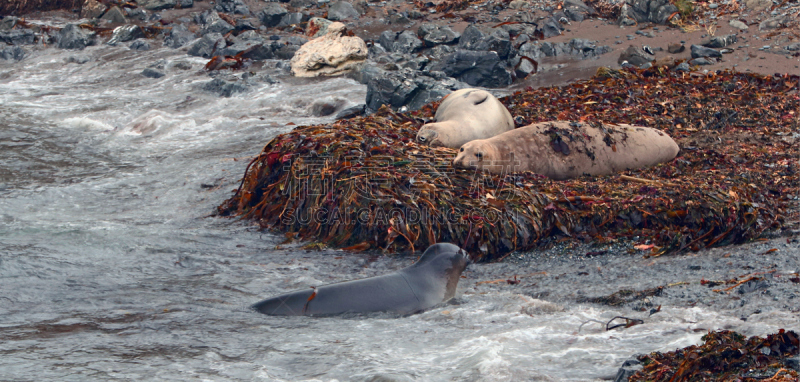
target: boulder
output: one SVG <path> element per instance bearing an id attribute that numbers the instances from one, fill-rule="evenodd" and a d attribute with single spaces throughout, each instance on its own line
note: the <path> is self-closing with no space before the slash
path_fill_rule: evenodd
<path id="1" fill-rule="evenodd" d="M 445 57 L 439 62 L 429 65 L 429 71 L 439 71 L 444 72 L 447 76 L 455 78 L 472 86 L 489 87 L 503 87 L 511 84 L 512 80 L 511 74 L 507 69 L 506 62 L 500 58 L 497 52 L 493 51 L 479 51 L 459 50 Z"/>
<path id="2" fill-rule="evenodd" d="M 725 47 L 734 43 L 737 41 L 737 37 L 734 33 L 730 35 L 718 36 L 712 38 L 708 41 L 701 44 L 705 47 L 712 48 L 720 48 Z"/>
<path id="3" fill-rule="evenodd" d="M 115 46 L 122 42 L 132 41 L 136 39 L 145 37 L 143 30 L 137 25 L 126 25 L 115 28 L 110 39 L 105 43 L 108 45 Z"/>
<path id="4" fill-rule="evenodd" d="M 367 108 L 373 111 L 378 110 L 382 105 L 387 105 L 395 109 L 405 107 L 409 110 L 415 110 L 433 101 L 438 100 L 456 90 L 469 86 L 452 78 L 434 78 L 409 69 L 402 69 L 394 72 L 380 71 L 369 80 L 367 90 L 366 102 Z"/>
<path id="5" fill-rule="evenodd" d="M 226 21 L 220 18 L 218 18 L 204 28 L 203 33 L 205 34 L 212 33 L 216 33 L 224 35 L 236 29 L 230 24 Z"/>
<path id="6" fill-rule="evenodd" d="M 17 46 L 13 46 L 7 47 L 0 43 L 0 59 L 7 60 L 12 60 L 19 61 L 24 58 L 25 52 L 21 47 Z"/>
<path id="7" fill-rule="evenodd" d="M 36 37 L 34 32 L 30 30 L 26 29 L 11 29 L 13 30 L 0 31 L 0 41 L 10 45 L 21 45 L 34 44 Z"/>
<path id="8" fill-rule="evenodd" d="M 58 32 L 58 47 L 62 49 L 83 49 L 87 46 L 94 45 L 96 33 L 84 30 L 76 24 L 68 24 Z"/>
<path id="9" fill-rule="evenodd" d="M 331 76 L 348 72 L 366 60 L 368 52 L 365 42 L 359 37 L 345 35 L 346 28 L 344 24 L 335 21 L 328 27 L 329 33 L 306 43 L 294 54 L 291 60 L 291 69 L 294 76 L 301 77 Z"/>
<path id="10" fill-rule="evenodd" d="M 489 34 L 485 33 L 473 25 L 469 25 L 462 34 L 459 39 L 458 47 L 465 50 L 482 51 L 492 51 L 496 52 L 500 59 L 506 60 L 513 52 L 513 47 L 507 32 L 504 30 L 496 30 Z"/>
<path id="11" fill-rule="evenodd" d="M 101 16 L 106 11 L 107 7 L 101 3 L 95 0 L 87 0 L 83 5 L 81 9 L 80 16 L 82 18 L 95 19 Z"/>
<path id="12" fill-rule="evenodd" d="M 590 7 L 580 0 L 566 0 L 564 3 L 564 11 L 567 16 L 570 20 L 578 22 L 582 21 L 590 16 L 595 13 L 595 10 Z"/>
<path id="13" fill-rule="evenodd" d="M 200 85 L 200 89 L 216 94 L 223 97 L 230 97 L 236 93 L 242 93 L 247 91 L 250 84 L 244 79 L 240 79 L 234 76 L 230 76 L 230 78 L 216 78 Z"/>
<path id="14" fill-rule="evenodd" d="M 151 47 L 149 43 L 144 39 L 138 39 L 129 45 L 129 49 L 139 51 L 146 51 L 151 49 Z"/>
<path id="15" fill-rule="evenodd" d="M 187 53 L 193 56 L 197 56 L 205 58 L 210 58 L 215 54 L 216 50 L 226 46 L 226 42 L 222 35 L 218 34 L 210 33 L 197 40 L 190 45 Z"/>
<path id="16" fill-rule="evenodd" d="M 188 28 L 182 24 L 180 24 L 172 27 L 172 28 L 167 34 L 164 45 L 169 47 L 175 49 L 179 48 L 192 41 L 196 38 L 196 35 L 188 30 Z"/>
<path id="17" fill-rule="evenodd" d="M 452 30 L 449 26 L 441 26 L 434 24 L 427 23 L 420 26 L 417 33 L 427 47 L 431 47 L 442 44 L 449 44 L 457 42 L 461 36 L 461 34 Z"/>
<path id="18" fill-rule="evenodd" d="M 691 57 L 694 58 L 708 57 L 717 58 L 722 57 L 722 54 L 718 51 L 714 49 L 694 44 L 690 46 L 691 53 Z"/>
<path id="19" fill-rule="evenodd" d="M 292 13 L 288 13 L 282 17 L 280 21 L 276 26 L 278 27 L 282 27 L 299 24 L 303 22 L 308 20 L 308 14 L 301 12 L 296 12 Z"/>
<path id="20" fill-rule="evenodd" d="M 622 63 L 626 61 L 630 64 L 636 67 L 640 67 L 645 64 L 655 60 L 655 56 L 645 51 L 643 48 L 631 45 L 624 51 L 620 55 L 618 59 L 618 64 L 622 65 Z"/>
<path id="21" fill-rule="evenodd" d="M 342 1 L 336 1 L 338 2 L 331 3 L 328 8 L 328 19 L 332 21 L 340 21 L 350 19 L 358 19 L 360 15 L 358 11 L 348 2 Z"/>
<path id="22" fill-rule="evenodd" d="M 11 16 L 5 16 L 4 18 L 0 18 L 0 31 L 5 31 L 13 29 L 17 23 L 19 19 L 17 17 Z"/>
<path id="23" fill-rule="evenodd" d="M 105 21 L 109 23 L 114 23 L 121 24 L 128 23 L 122 10 L 119 7 L 115 6 L 106 11 L 105 13 L 100 19 Z"/>

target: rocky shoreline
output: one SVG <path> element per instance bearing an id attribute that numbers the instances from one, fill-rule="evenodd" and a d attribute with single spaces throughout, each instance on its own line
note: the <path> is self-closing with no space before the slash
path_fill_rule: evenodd
<path id="1" fill-rule="evenodd" d="M 78 51 L 92 44 L 127 44 L 131 50 L 147 50 L 160 46 L 183 50 L 190 56 L 220 59 L 205 66 L 211 79 L 202 89 L 224 96 L 246 91 L 257 82 L 274 83 L 277 79 L 258 73 L 265 60 L 279 60 L 276 65 L 290 74 L 290 61 L 305 42 L 324 35 L 332 22 L 346 23 L 346 32 L 365 41 L 367 49 L 355 65 L 323 75 L 343 73 L 368 86 L 364 105 L 333 111 L 343 118 L 376 111 L 383 104 L 398 110 L 414 110 L 462 87 L 484 87 L 501 96 L 521 87 L 563 83 L 588 77 L 598 66 L 647 68 L 656 65 L 675 71 L 700 71 L 724 68 L 768 74 L 797 72 L 800 43 L 792 28 L 797 26 L 796 14 L 800 12 L 798 2 L 784 2 L 777 6 L 754 0 L 735 9 L 732 2 L 683 4 L 688 10 L 663 0 L 644 2 L 596 2 L 591 5 L 578 0 L 557 3 L 524 1 L 471 3 L 449 1 L 424 3 L 309 0 L 293 0 L 288 2 L 163 0 L 141 0 L 137 3 L 87 0 L 78 10 L 29 13 L 25 19 L 7 14 L 0 22 L 0 59 L 24 60 L 30 50 L 51 46 Z M 157 78 L 162 75 L 163 65 L 142 71 L 142 75 Z M 73 62 L 82 62 L 79 53 Z"/>

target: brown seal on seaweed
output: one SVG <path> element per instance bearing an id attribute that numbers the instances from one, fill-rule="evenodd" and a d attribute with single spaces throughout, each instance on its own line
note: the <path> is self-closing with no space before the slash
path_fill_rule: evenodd
<path id="1" fill-rule="evenodd" d="M 363 279 L 332 284 L 293 292 L 268 299 L 253 305 L 254 309 L 267 315 L 334 315 L 348 313 L 390 312 L 405 315 L 424 311 L 453 298 L 461 274 L 470 262 L 466 252 L 454 244 L 440 243 L 429 246 L 416 263 L 406 268 L 390 274 Z"/>
<path id="2" fill-rule="evenodd" d="M 503 173 L 531 171 L 558 180 L 574 178 L 584 174 L 593 175 L 605 175 L 624 170 L 646 167 L 671 160 L 678 154 L 679 148 L 675 141 L 660 130 L 640 126 L 624 125 L 600 124 L 596 127 L 586 123 L 558 121 L 533 124 L 487 139 L 470 141 L 461 147 L 453 163 L 454 167 L 482 169 L 492 173 Z"/>
<path id="3" fill-rule="evenodd" d="M 423 125 L 417 135 L 418 142 L 433 146 L 442 146 L 452 148 L 457 148 L 470 141 L 477 139 L 485 139 L 514 129 L 515 125 L 512 116 L 502 103 L 487 91 L 468 88 L 458 90 L 446 96 L 437 109 L 435 116 L 435 122 Z"/>

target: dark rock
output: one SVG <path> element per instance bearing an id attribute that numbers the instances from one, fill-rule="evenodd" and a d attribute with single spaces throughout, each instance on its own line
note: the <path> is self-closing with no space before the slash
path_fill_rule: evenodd
<path id="1" fill-rule="evenodd" d="M 84 2 L 81 8 L 80 17 L 90 19 L 95 19 L 99 17 L 106 11 L 107 7 L 103 4 L 97 1 L 93 0 L 88 0 Z"/>
<path id="2" fill-rule="evenodd" d="M 80 54 L 82 55 L 72 55 L 68 57 L 67 56 L 66 62 L 69 63 L 75 63 L 81 65 L 86 63 L 90 61 L 91 60 L 89 56 L 88 55 L 84 55 Z"/>
<path id="3" fill-rule="evenodd" d="M 267 3 L 265 7 L 257 16 L 263 25 L 267 27 L 274 27 L 278 25 L 283 17 L 288 14 L 287 9 L 283 6 L 279 4 L 275 3 Z"/>
<path id="4" fill-rule="evenodd" d="M 12 30 L 4 31 L 0 31 L 0 41 L 10 45 L 20 45 L 33 44 L 36 38 L 34 32 L 30 30 L 26 29 L 14 29 Z"/>
<path id="5" fill-rule="evenodd" d="M 362 84 L 367 84 L 373 79 L 385 75 L 385 71 L 379 67 L 375 64 L 370 62 L 365 62 L 359 70 L 353 70 L 346 75 Z"/>
<path id="6" fill-rule="evenodd" d="M 655 12 L 650 14 L 649 18 L 651 22 L 659 24 L 666 24 L 668 19 L 673 13 L 678 12 L 678 8 L 672 4 L 663 4 L 658 7 Z"/>
<path id="7" fill-rule="evenodd" d="M 144 39 L 138 39 L 129 45 L 130 50 L 145 51 L 152 49 L 149 43 Z"/>
<path id="8" fill-rule="evenodd" d="M 249 30 L 239 34 L 237 37 L 239 40 L 246 41 L 254 41 L 263 42 L 264 38 L 257 32 L 253 30 Z"/>
<path id="9" fill-rule="evenodd" d="M 770 284 L 767 280 L 762 279 L 760 280 L 751 280 L 741 285 L 738 289 L 738 294 L 745 294 L 750 293 L 761 290 L 765 290 L 769 288 Z"/>
<path id="10" fill-rule="evenodd" d="M 596 13 L 595 10 L 590 7 L 580 0 L 566 0 L 564 3 L 564 11 L 567 16 L 570 20 L 580 22 L 592 15 L 592 14 Z"/>
<path id="11" fill-rule="evenodd" d="M 240 32 L 243 31 L 254 31 L 258 29 L 253 23 L 250 19 L 241 18 L 236 20 L 235 30 Z"/>
<path id="12" fill-rule="evenodd" d="M 692 66 L 705 65 L 711 65 L 714 63 L 713 62 L 703 57 L 699 57 L 701 58 L 695 58 L 689 61 L 688 60 L 688 64 Z"/>
<path id="13" fill-rule="evenodd" d="M 643 368 L 640 361 L 635 358 L 625 361 L 620 368 L 617 373 L 615 377 L 614 382 L 627 382 L 632 375 Z"/>
<path id="14" fill-rule="evenodd" d="M 94 45 L 96 33 L 89 31 L 85 31 L 76 24 L 68 24 L 63 28 L 62 28 L 58 35 L 58 47 L 62 49 L 83 49 L 87 46 Z"/>
<path id="15" fill-rule="evenodd" d="M 688 62 L 682 62 L 674 67 L 672 70 L 678 72 L 686 72 L 690 71 L 690 66 Z"/>
<path id="16" fill-rule="evenodd" d="M 789 358 L 787 358 L 785 362 L 786 366 L 796 371 L 800 372 L 800 355 L 796 355 L 796 356 Z"/>
<path id="17" fill-rule="evenodd" d="M 432 77 L 423 75 L 409 69 L 403 69 L 396 72 L 385 72 L 381 75 L 371 79 L 368 84 L 366 102 L 367 108 L 373 111 L 385 105 L 398 109 L 404 106 L 411 110 L 415 110 L 432 101 L 439 99 L 453 91 L 468 86 L 451 78 L 447 78 L 438 80 Z"/>
<path id="18" fill-rule="evenodd" d="M 412 53 L 422 48 L 423 44 L 421 40 L 412 32 L 408 30 L 405 30 L 398 35 L 393 45 L 392 51 L 407 54 Z"/>
<path id="19" fill-rule="evenodd" d="M 737 37 L 734 33 L 730 35 L 718 36 L 712 38 L 708 41 L 702 44 L 702 46 L 710 48 L 722 48 L 732 44 L 737 41 Z"/>
<path id="20" fill-rule="evenodd" d="M 278 46 L 273 45 L 273 51 L 276 58 L 280 59 L 287 60 L 291 59 L 300 47 L 300 46 L 296 45 L 292 45 L 278 44 Z"/>
<path id="21" fill-rule="evenodd" d="M 759 24 L 759 31 L 765 31 L 779 28 L 788 26 L 792 19 L 791 17 L 784 15 L 778 16 L 764 21 Z"/>
<path id="22" fill-rule="evenodd" d="M 145 35 L 142 29 L 137 25 L 126 25 L 115 28 L 110 39 L 105 43 L 108 45 L 114 46 L 120 43 L 134 40 L 140 38 L 144 38 Z"/>
<path id="23" fill-rule="evenodd" d="M 317 117 L 321 117 L 328 116 L 334 113 L 339 107 L 343 106 L 344 102 L 339 100 L 332 102 L 324 100 L 314 102 L 309 109 L 310 114 Z"/>
<path id="24" fill-rule="evenodd" d="M 289 35 L 291 36 L 287 36 L 285 40 L 290 44 L 298 46 L 301 46 L 307 42 L 308 42 L 308 39 L 304 37 L 295 35 Z"/>
<path id="25" fill-rule="evenodd" d="M 439 45 L 432 48 L 428 53 L 432 59 L 437 61 L 441 60 L 445 57 L 455 52 L 456 48 L 446 45 Z"/>
<path id="26" fill-rule="evenodd" d="M 171 9 L 175 7 L 179 2 L 176 0 L 150 0 L 144 3 L 144 8 L 148 10 L 159 11 L 157 10 Z"/>
<path id="27" fill-rule="evenodd" d="M 691 58 L 709 57 L 716 58 L 722 57 L 722 54 L 718 51 L 714 49 L 705 47 L 698 45 L 692 45 L 690 46 L 691 52 Z"/>
<path id="28" fill-rule="evenodd" d="M 418 30 L 418 35 L 423 41 L 427 47 L 431 47 L 442 44 L 449 44 L 458 42 L 461 34 L 452 30 L 449 26 L 441 26 L 434 24 L 427 23 L 421 25 Z"/>
<path id="29" fill-rule="evenodd" d="M 144 76 L 150 78 L 160 78 L 165 76 L 166 75 L 162 72 L 152 68 L 146 68 L 140 73 Z"/>
<path id="30" fill-rule="evenodd" d="M 358 19 L 360 15 L 358 11 L 348 2 L 342 1 L 336 1 L 338 2 L 331 3 L 328 8 L 328 15 L 327 19 L 333 21 L 338 21 L 350 19 Z"/>
<path id="31" fill-rule="evenodd" d="M 243 80 L 216 78 L 201 85 L 200 89 L 225 97 L 230 97 L 234 94 L 248 91 L 248 86 Z"/>
<path id="32" fill-rule="evenodd" d="M 5 16 L 4 18 L 0 18 L 0 31 L 10 30 L 14 28 L 14 27 L 17 23 L 19 19 L 17 17 L 11 16 Z"/>
<path id="33" fill-rule="evenodd" d="M 316 0 L 293 0 L 289 1 L 290 6 L 294 8 L 301 9 L 310 7 L 316 4 Z M 282 0 L 281 0 L 281 2 L 287 2 Z"/>
<path id="34" fill-rule="evenodd" d="M 170 32 L 168 32 L 164 45 L 174 49 L 180 48 L 189 42 L 193 41 L 196 37 L 196 35 L 188 30 L 182 23 L 177 25 L 173 26 Z"/>
<path id="35" fill-rule="evenodd" d="M 493 87 L 500 87 L 509 85 L 512 81 L 511 73 L 507 70 L 505 61 L 501 60 L 497 52 L 493 51 L 476 51 L 460 50 L 455 53 L 450 55 L 438 62 L 430 65 L 430 71 L 441 71 L 445 73 L 450 77 L 456 78 L 472 86 Z"/>
<path id="36" fill-rule="evenodd" d="M 147 13 L 144 9 L 140 8 L 128 9 L 130 8 L 123 8 L 123 10 L 127 19 L 132 20 L 145 21 L 156 22 L 162 19 L 161 13 L 153 13 L 148 19 Z"/>
<path id="37" fill-rule="evenodd" d="M 413 22 L 406 14 L 402 13 L 396 13 L 389 16 L 389 24 L 396 25 L 408 25 L 412 23 Z"/>
<path id="38" fill-rule="evenodd" d="M 192 68 L 192 64 L 190 62 L 184 61 L 176 61 L 172 63 L 171 62 L 170 68 L 175 68 L 181 70 L 189 70 Z"/>
<path id="39" fill-rule="evenodd" d="M 114 6 L 107 11 L 100 19 L 110 23 L 124 24 L 128 22 L 122 10 L 118 6 Z"/>
<path id="40" fill-rule="evenodd" d="M 234 30 L 236 28 L 224 20 L 220 18 L 209 25 L 203 30 L 204 34 L 211 33 L 216 33 L 224 35 Z"/>
<path id="41" fill-rule="evenodd" d="M 459 39 L 458 47 L 462 49 L 478 51 L 492 51 L 496 52 L 500 59 L 506 60 L 514 50 L 507 32 L 504 30 L 496 30 L 490 34 L 484 33 L 473 25 L 469 25 Z"/>
<path id="42" fill-rule="evenodd" d="M 352 106 L 344 109 L 338 112 L 334 118 L 337 120 L 344 119 L 348 119 L 356 117 L 365 114 L 366 104 L 357 104 L 359 105 Z"/>
<path id="43" fill-rule="evenodd" d="M 392 51 L 394 45 L 394 41 L 396 40 L 398 33 L 390 30 L 386 30 L 381 33 L 378 40 L 379 44 L 387 51 Z"/>
<path id="44" fill-rule="evenodd" d="M 216 0 L 214 8 L 216 11 L 234 14 L 245 15 L 250 15 L 249 9 L 246 5 L 242 0 Z"/>
<path id="45" fill-rule="evenodd" d="M 23 59 L 25 55 L 25 51 L 21 47 L 17 46 L 13 46 L 7 47 L 0 46 L 0 59 L 7 60 L 12 60 L 19 61 Z"/>
<path id="46" fill-rule="evenodd" d="M 537 65 L 528 58 L 523 58 L 519 56 L 514 58 L 512 64 L 516 78 L 522 79 L 527 77 L 528 75 L 536 73 L 537 69 Z"/>
<path id="47" fill-rule="evenodd" d="M 552 17 L 543 19 L 540 23 L 539 27 L 536 32 L 539 33 L 545 38 L 547 38 L 561 35 L 563 29 L 559 21 Z"/>
<path id="48" fill-rule="evenodd" d="M 253 60 L 262 60 L 274 58 L 274 54 L 271 45 L 262 43 L 258 41 L 241 41 L 227 47 L 220 49 L 217 55 L 226 56 L 235 56 L 241 53 L 241 57 Z"/>
<path id="49" fill-rule="evenodd" d="M 226 42 L 222 35 L 218 34 L 209 33 L 194 42 L 190 45 L 187 53 L 193 56 L 197 56 L 207 58 L 211 58 L 217 50 L 226 46 Z"/>
<path id="50" fill-rule="evenodd" d="M 636 67 L 641 67 L 642 64 L 648 63 L 654 60 L 655 56 L 648 53 L 640 47 L 633 46 L 631 45 L 622 53 L 618 59 L 618 64 L 622 64 L 624 60 Z"/>
<path id="51" fill-rule="evenodd" d="M 280 21 L 277 25 L 277 27 L 281 27 L 299 24 L 303 22 L 308 20 L 308 14 L 299 12 L 289 13 L 283 16 Z"/>
<path id="52" fill-rule="evenodd" d="M 682 53 L 685 49 L 685 45 L 678 43 L 668 44 L 668 52 L 672 54 Z"/>
<path id="53" fill-rule="evenodd" d="M 796 43 L 786 46 L 785 49 L 789 51 L 800 51 L 800 42 L 799 42 L 797 43 Z"/>

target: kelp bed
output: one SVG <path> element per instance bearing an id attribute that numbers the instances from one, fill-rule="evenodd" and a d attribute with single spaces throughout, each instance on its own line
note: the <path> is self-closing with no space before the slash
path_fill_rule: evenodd
<path id="1" fill-rule="evenodd" d="M 783 382 L 798 381 L 797 361 L 791 366 L 787 360 L 793 357 L 797 360 L 799 341 L 797 333 L 781 329 L 778 333 L 762 338 L 756 336 L 749 338 L 732 331 L 723 331 L 711 332 L 702 337 L 703 345 L 696 345 L 666 353 L 657 352 L 637 357 L 644 367 L 629 378 L 630 382 L 646 381 L 651 382 L 686 381 L 731 381 L 751 382 L 760 381 Z"/>
<path id="2" fill-rule="evenodd" d="M 372 115 L 323 125 L 300 127 L 274 138 L 248 166 L 239 189 L 218 208 L 218 214 L 256 220 L 262 228 L 285 232 L 287 236 L 352 250 L 416 251 L 436 242 L 453 242 L 465 248 L 477 259 L 491 260 L 566 238 L 600 243 L 623 238 L 654 245 L 651 255 L 744 242 L 797 221 L 798 169 L 798 77 L 786 75 L 765 76 L 732 72 L 675 74 L 662 68 L 617 71 L 601 68 L 593 79 L 564 86 L 532 89 L 501 99 L 520 125 L 551 120 L 573 120 L 641 125 L 666 130 L 678 143 L 682 151 L 672 162 L 615 176 L 583 177 L 567 181 L 553 181 L 532 173 L 493 175 L 452 168 L 455 150 L 417 145 L 414 138 L 421 125 L 432 118 L 437 104 L 428 105 L 415 113 L 399 114 L 385 108 Z"/>

